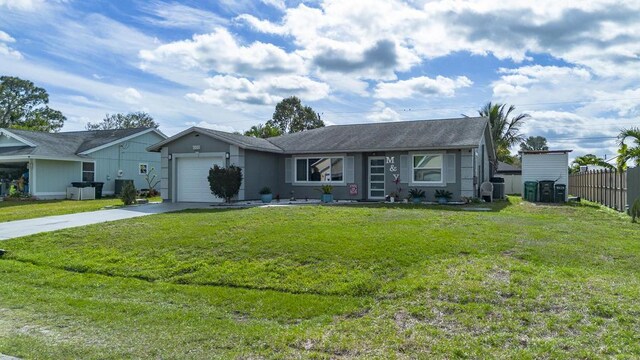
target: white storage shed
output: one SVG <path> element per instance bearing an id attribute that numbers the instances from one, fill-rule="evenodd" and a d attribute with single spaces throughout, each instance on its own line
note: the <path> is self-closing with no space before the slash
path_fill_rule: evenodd
<path id="1" fill-rule="evenodd" d="M 569 153 L 573 150 L 548 150 L 546 151 L 525 151 L 521 152 L 522 158 L 522 184 L 528 181 L 541 181 L 548 180 L 555 181 L 555 184 L 565 184 L 568 189 L 569 179 Z M 565 196 L 565 201 L 567 200 Z"/>

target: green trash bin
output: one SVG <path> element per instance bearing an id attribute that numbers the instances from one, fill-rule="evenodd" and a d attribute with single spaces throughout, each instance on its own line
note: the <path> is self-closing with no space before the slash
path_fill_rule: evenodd
<path id="1" fill-rule="evenodd" d="M 537 201 L 538 187 L 538 183 L 535 181 L 526 181 L 524 184 L 524 198 L 526 201 L 535 202 Z"/>
<path id="2" fill-rule="evenodd" d="M 566 196 L 566 185 L 564 184 L 556 184 L 554 190 L 555 190 L 554 194 L 555 200 L 555 202 L 560 203 L 561 203 L 565 202 Z"/>

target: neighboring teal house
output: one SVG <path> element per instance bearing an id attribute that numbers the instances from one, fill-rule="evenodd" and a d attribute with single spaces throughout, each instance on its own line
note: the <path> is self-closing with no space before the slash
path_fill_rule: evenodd
<path id="1" fill-rule="evenodd" d="M 145 176 L 153 167 L 157 174 L 160 170 L 160 154 L 147 152 L 146 148 L 167 138 L 155 128 L 144 128 L 50 133 L 0 128 L 0 195 L 5 195 L 11 185 L 19 185 L 22 191 L 40 199 L 65 198 L 67 188 L 74 182 L 104 182 L 103 194 L 108 195 L 114 194 L 116 179 L 132 179 L 137 189 L 148 188 Z"/>

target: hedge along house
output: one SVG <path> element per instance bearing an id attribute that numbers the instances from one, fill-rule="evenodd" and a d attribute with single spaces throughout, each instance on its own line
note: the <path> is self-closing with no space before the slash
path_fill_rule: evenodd
<path id="1" fill-rule="evenodd" d="M 87 181 L 104 182 L 103 193 L 108 195 L 115 193 L 115 179 L 132 179 L 137 189 L 148 187 L 144 176 L 151 168 L 160 169 L 160 155 L 146 151 L 147 147 L 167 138 L 155 128 L 138 128 L 132 129 L 85 131 L 52 133 L 9 129 L 0 129 L 0 181 L 4 183 L 3 189 L 7 189 L 7 184 L 15 181 L 24 174 L 28 179 L 24 192 L 40 199 L 53 199 L 66 197 L 66 188 L 73 182 Z"/>
<path id="2" fill-rule="evenodd" d="M 459 119 L 413 121 L 332 126 L 264 139 L 195 127 L 190 128 L 147 149 L 161 153 L 161 192 L 164 199 L 176 202 L 218 202 L 223 200 L 211 195 L 207 178 L 209 169 L 214 165 L 225 166 L 233 164 L 243 169 L 243 182 L 237 200 L 259 199 L 259 190 L 266 185 L 283 199 L 319 198 L 319 185 L 328 184 L 333 185 L 334 199 L 372 201 L 384 200 L 386 196 L 401 189 L 400 196 L 407 197 L 409 188 L 420 188 L 426 191 L 428 200 L 434 200 L 435 189 L 446 189 L 454 194 L 454 201 L 463 197 L 477 197 L 480 183 L 491 178 L 489 162 L 495 155 L 488 120 L 484 118 L 463 118 Z"/>

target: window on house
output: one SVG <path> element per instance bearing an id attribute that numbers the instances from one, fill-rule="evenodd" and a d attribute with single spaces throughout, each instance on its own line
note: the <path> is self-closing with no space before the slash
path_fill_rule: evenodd
<path id="1" fill-rule="evenodd" d="M 139 175 L 147 175 L 148 173 L 148 164 L 144 163 L 140 163 L 139 166 Z"/>
<path id="2" fill-rule="evenodd" d="M 443 155 L 439 154 L 417 154 L 413 156 L 413 182 L 424 183 L 438 183 L 442 182 L 443 164 Z"/>
<path id="3" fill-rule="evenodd" d="M 82 181 L 85 182 L 94 182 L 95 180 L 95 163 L 91 162 L 83 162 L 82 165 Z"/>
<path id="4" fill-rule="evenodd" d="M 344 157 L 328 157 L 326 158 L 296 158 L 295 165 L 296 182 L 343 182 L 344 176 Z"/>

